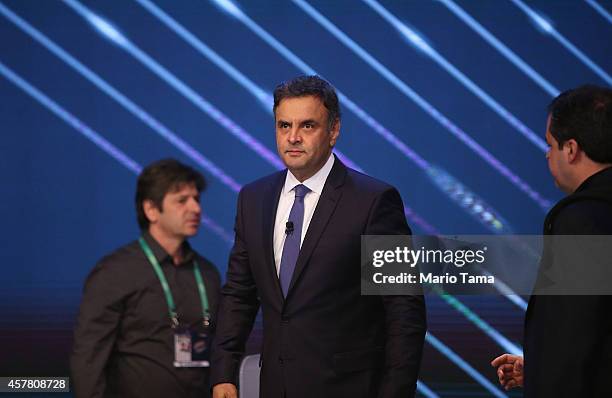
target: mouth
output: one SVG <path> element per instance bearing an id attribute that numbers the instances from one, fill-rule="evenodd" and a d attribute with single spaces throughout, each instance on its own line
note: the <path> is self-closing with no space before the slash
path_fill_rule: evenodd
<path id="1" fill-rule="evenodd" d="M 305 151 L 301 150 L 286 150 L 285 153 L 290 156 L 299 156 L 305 153 Z"/>

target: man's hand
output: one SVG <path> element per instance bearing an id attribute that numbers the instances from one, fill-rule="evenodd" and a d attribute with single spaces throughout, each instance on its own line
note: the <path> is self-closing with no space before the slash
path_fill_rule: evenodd
<path id="1" fill-rule="evenodd" d="M 221 383 L 213 386 L 213 394 L 212 398 L 238 398 L 237 391 L 235 384 L 230 383 Z"/>
<path id="2" fill-rule="evenodd" d="M 492 360 L 491 365 L 497 369 L 497 374 L 500 384 L 507 390 L 516 387 L 523 387 L 523 372 L 524 360 L 522 356 L 508 354 L 504 354 Z"/>

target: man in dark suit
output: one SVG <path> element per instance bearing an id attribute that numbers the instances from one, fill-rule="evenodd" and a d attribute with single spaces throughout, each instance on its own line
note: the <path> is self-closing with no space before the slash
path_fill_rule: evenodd
<path id="1" fill-rule="evenodd" d="M 506 353 L 491 362 L 497 371 L 500 383 L 507 388 L 524 385 L 524 396 L 528 398 L 568 397 L 612 397 L 612 384 L 609 380 L 612 373 L 612 296 L 606 295 L 534 295 L 530 299 L 525 321 L 524 358 Z M 612 235 L 612 90 L 593 86 L 585 86 L 563 93 L 553 100 L 549 108 L 546 137 L 550 148 L 547 154 L 549 168 L 557 186 L 570 195 L 558 203 L 547 215 L 544 225 L 544 235 Z M 556 257 L 557 249 L 547 248 L 546 243 L 540 269 L 541 275 L 562 260 Z M 596 272 L 587 261 L 579 265 L 581 272 Z M 593 253 L 582 253 L 582 258 L 588 259 Z"/>
<path id="2" fill-rule="evenodd" d="M 288 170 L 276 173 L 245 186 L 239 195 L 235 231 L 235 243 L 230 256 L 226 284 L 222 289 L 216 338 L 213 349 L 212 376 L 213 396 L 217 398 L 235 398 L 237 372 L 247 339 L 260 304 L 263 311 L 264 336 L 261 365 L 260 396 L 265 398 L 384 397 L 414 397 L 426 326 L 423 296 L 361 296 L 360 291 L 360 235 L 410 235 L 399 192 L 391 186 L 348 168 L 332 154 L 340 129 L 340 111 L 336 93 L 329 83 L 316 76 L 303 76 L 279 85 L 274 91 L 274 107 L 277 149 Z"/>

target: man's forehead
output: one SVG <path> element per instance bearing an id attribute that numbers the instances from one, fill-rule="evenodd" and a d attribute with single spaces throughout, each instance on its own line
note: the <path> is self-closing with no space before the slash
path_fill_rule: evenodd
<path id="1" fill-rule="evenodd" d="M 558 144 L 558 141 L 550 132 L 548 127 L 545 135 L 545 139 L 548 144 L 552 146 L 554 146 Z"/>
<path id="2" fill-rule="evenodd" d="M 193 194 L 200 194 L 194 182 L 179 182 L 172 185 L 169 190 L 167 194 L 179 195 L 188 194 L 186 195 Z"/>
<path id="3" fill-rule="evenodd" d="M 550 113 L 547 115 L 546 122 L 545 135 L 547 138 L 550 134 L 550 129 L 552 117 Z"/>
<path id="4" fill-rule="evenodd" d="M 291 118 L 310 118 L 318 114 L 326 112 L 326 109 L 322 101 L 317 96 L 306 96 L 302 97 L 294 97 L 282 99 L 276 110 L 276 119 Z"/>

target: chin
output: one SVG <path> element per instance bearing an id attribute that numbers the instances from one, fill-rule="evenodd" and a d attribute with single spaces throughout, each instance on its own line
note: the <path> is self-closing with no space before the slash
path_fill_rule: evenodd
<path id="1" fill-rule="evenodd" d="M 197 234 L 199 229 L 199 226 L 195 227 L 192 227 L 187 229 L 184 234 L 186 238 L 187 237 L 191 237 Z"/>
<path id="2" fill-rule="evenodd" d="M 285 161 L 286 166 L 290 169 L 293 170 L 303 170 L 308 168 L 308 162 L 304 159 L 292 159 L 290 158 Z"/>
<path id="3" fill-rule="evenodd" d="M 302 160 L 289 157 L 285 157 L 284 156 L 283 161 L 288 168 L 299 168 L 303 166 L 303 162 Z"/>

